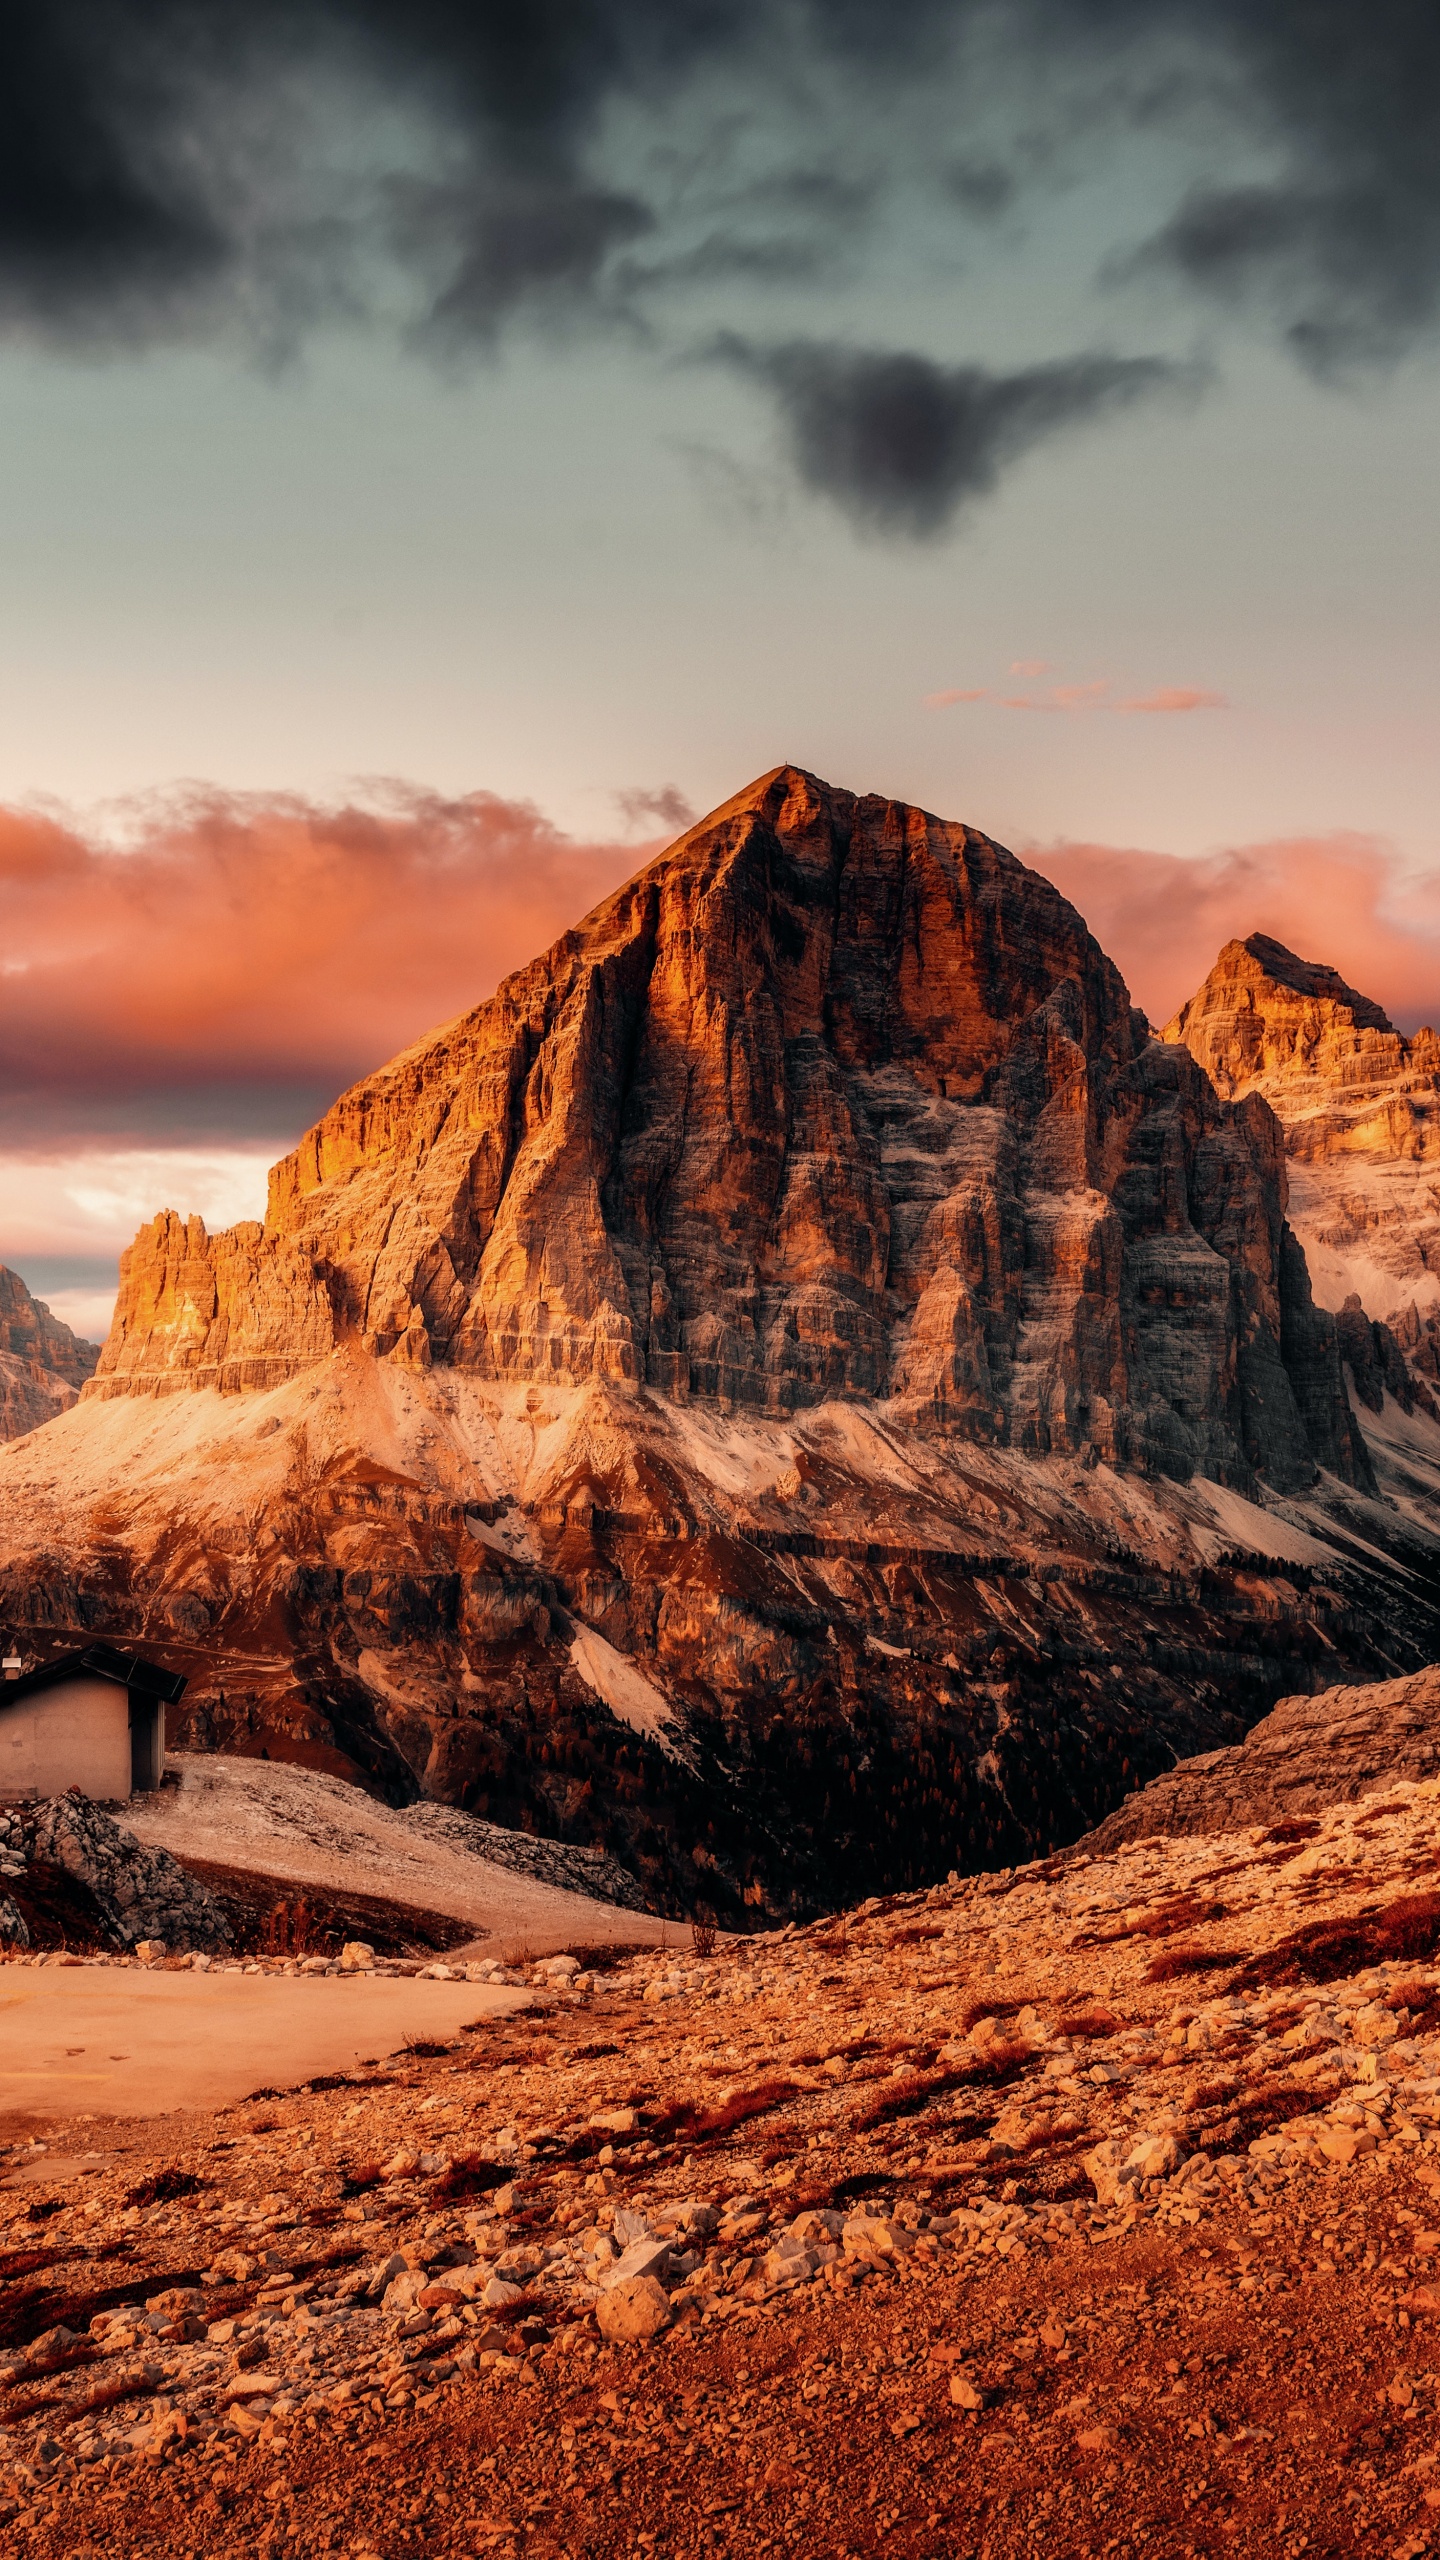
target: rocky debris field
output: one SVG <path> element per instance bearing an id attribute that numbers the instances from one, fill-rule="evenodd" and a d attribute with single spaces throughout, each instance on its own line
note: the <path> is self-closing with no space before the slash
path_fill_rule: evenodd
<path id="1" fill-rule="evenodd" d="M 1263 1830 L 1147 1841 L 870 1903 L 840 1918 L 761 1939 L 636 1953 L 603 1972 L 573 1956 L 530 1968 L 531 2009 L 433 2046 L 418 2032 L 390 2059 L 202 2118 L 7 2126 L 0 2335 L 0 2509 L 17 2560 L 96 2553 L 458 2554 L 945 2553 L 1424 2553 L 1440 2516 L 1440 1964 L 1440 1781 L 1423 1781 Z"/>
<path id="2" fill-rule="evenodd" d="M 423 1800 L 404 1809 L 399 1817 L 427 1838 L 551 1886 L 627 1910 L 648 1911 L 648 1905 L 635 1876 L 605 1850 L 566 1843 L 485 1821 L 456 1808 Z"/>

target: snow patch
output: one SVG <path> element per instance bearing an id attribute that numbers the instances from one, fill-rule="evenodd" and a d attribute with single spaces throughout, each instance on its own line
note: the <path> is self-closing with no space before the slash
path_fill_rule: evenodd
<path id="1" fill-rule="evenodd" d="M 1300 1564 L 1334 1564 L 1335 1551 L 1291 1522 L 1255 1504 L 1233 1490 L 1205 1478 L 1195 1478 L 1189 1490 L 1204 1505 L 1216 1527 L 1214 1535 L 1200 1522 L 1192 1519 L 1192 1536 L 1207 1561 L 1228 1549 L 1237 1548 L 1279 1561 Z"/>
<path id="2" fill-rule="evenodd" d="M 570 1659 L 580 1678 L 620 1721 L 659 1744 L 672 1758 L 686 1762 L 690 1755 L 676 1739 L 674 1710 L 660 1691 L 634 1663 L 589 1627 L 579 1630 L 570 1648 Z"/>

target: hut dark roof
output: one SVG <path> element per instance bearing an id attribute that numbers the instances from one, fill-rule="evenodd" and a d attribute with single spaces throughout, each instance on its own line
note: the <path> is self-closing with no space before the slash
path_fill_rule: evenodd
<path id="1" fill-rule="evenodd" d="M 178 1702 L 188 1684 L 184 1676 L 169 1671 L 139 1655 L 96 1640 L 82 1649 L 67 1652 L 19 1677 L 0 1682 L 0 1710 L 21 1698 L 51 1688 L 77 1676 L 97 1676 L 169 1705 Z"/>

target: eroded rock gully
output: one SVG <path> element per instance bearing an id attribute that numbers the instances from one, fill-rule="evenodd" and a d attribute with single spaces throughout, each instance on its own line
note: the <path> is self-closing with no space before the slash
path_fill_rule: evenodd
<path id="1" fill-rule="evenodd" d="M 1347 1399 L 1337 1318 L 1313 1306 L 1304 1258 L 1286 1223 L 1282 1132 L 1258 1095 L 1226 1102 L 1183 1047 L 1151 1041 L 1113 967 L 1056 891 L 976 832 L 782 768 L 718 811 L 484 1004 L 351 1090 L 274 1173 L 267 1221 L 217 1238 L 165 1216 L 130 1250 L 115 1328 L 78 1410 L 0 1458 L 0 1615 L 37 1651 L 86 1625 L 157 1650 L 190 1678 L 176 1742 L 290 1756 L 616 1854 L 659 1906 L 779 1912 L 1009 1859 L 1074 1835 L 1173 1758 L 1226 1743 L 1288 1691 L 1410 1669 L 1440 1651 L 1434 1599 L 1440 1427 L 1416 1409 L 1371 1448 Z"/>
<path id="2" fill-rule="evenodd" d="M 1422 2552 L 1431 2546 L 1440 2450 L 1434 2335 L 1440 2315 L 1440 1896 L 1440 1785 L 1426 1780 L 1296 1823 L 1141 1843 L 889 1898 L 762 1940 L 638 1952 L 597 1973 L 568 1956 L 531 1969 L 527 2012 L 427 2038 L 423 1972 L 408 2050 L 213 2114 L 111 2125 L 62 2117 L 4 2127 L 0 2327 L 0 2521 L 18 2560 L 331 2551 L 468 2560 L 478 2551 L 688 2560 L 765 2555 L 1124 2553 Z M 342 2007 L 354 1993 L 323 1973 L 295 1994 Z"/>

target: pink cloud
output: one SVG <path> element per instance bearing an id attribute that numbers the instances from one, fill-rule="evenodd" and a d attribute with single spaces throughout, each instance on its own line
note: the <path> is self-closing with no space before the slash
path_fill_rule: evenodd
<path id="1" fill-rule="evenodd" d="M 1319 838 L 1282 839 L 1190 859 L 1153 851 L 1074 843 L 1016 848 L 1077 906 L 1157 1028 L 1163 1025 L 1201 983 L 1225 941 L 1264 931 L 1306 958 L 1336 965 L 1352 984 L 1384 1005 L 1402 1030 L 1440 1021 L 1440 875 L 1403 875 L 1394 849 L 1374 837 L 1341 833 Z"/>
<path id="2" fill-rule="evenodd" d="M 1012 660 L 1008 672 L 1012 675 L 1021 677 L 1028 680 L 1035 680 L 1051 671 L 1051 662 L 1037 658 Z"/>
<path id="3" fill-rule="evenodd" d="M 70 818 L 0 808 L 0 1140 L 36 1151 L 103 1140 L 123 1145 L 236 1137 L 305 1123 L 353 1078 L 440 1022 L 472 1006 L 647 860 L 663 840 L 583 843 L 560 833 L 532 806 L 480 792 L 454 799 L 400 785 L 376 785 L 367 804 L 322 807 L 294 795 L 234 794 L 200 788 L 129 806 L 123 844 L 102 841 Z"/>
<path id="4" fill-rule="evenodd" d="M 1112 679 L 1095 679 L 1082 683 L 1054 686 L 1041 695 L 1004 695 L 990 688 L 948 689 L 924 697 L 925 707 L 935 709 L 962 703 L 984 702 L 1010 711 L 1076 714 L 1093 712 L 1170 714 L 1229 707 L 1223 694 L 1197 687 L 1163 687 L 1143 696 L 1114 700 Z M 1011 673 L 1036 674 L 1044 671 L 1044 661 L 1024 661 L 1013 664 Z"/>
<path id="5" fill-rule="evenodd" d="M 999 697 L 1000 707 L 1027 712 L 1062 713 L 1078 713 L 1111 708 L 1104 698 L 1110 689 L 1108 680 L 1093 680 L 1088 683 L 1054 687 L 1046 696 L 1030 696 Z"/>
<path id="6" fill-rule="evenodd" d="M 1181 714 L 1210 709 L 1219 710 L 1229 708 L 1227 698 L 1218 692 L 1192 687 L 1170 687 L 1160 689 L 1146 696 L 1121 701 L 1112 706 L 1118 713 Z"/>

